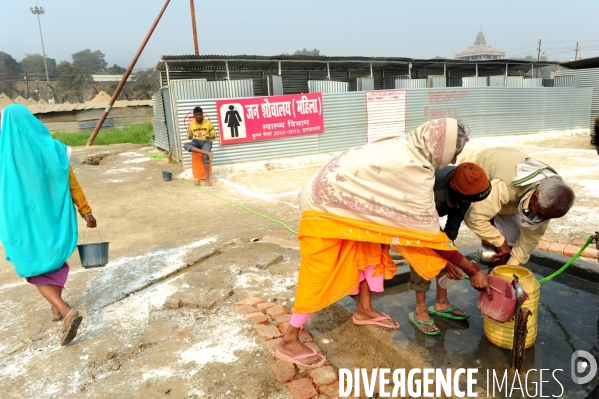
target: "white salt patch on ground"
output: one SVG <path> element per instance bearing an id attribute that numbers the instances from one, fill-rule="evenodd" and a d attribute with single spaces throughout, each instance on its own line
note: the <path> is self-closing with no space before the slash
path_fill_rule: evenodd
<path id="1" fill-rule="evenodd" d="M 145 155 L 141 153 L 137 152 L 133 152 L 129 151 L 131 152 L 124 152 L 119 154 L 120 156 L 129 157 L 145 157 Z"/>
<path id="2" fill-rule="evenodd" d="M 109 170 L 105 172 L 105 174 L 109 174 L 126 173 L 130 173 L 139 172 L 145 170 L 145 168 L 137 167 L 127 167 L 129 168 L 113 169 Z"/>
<path id="3" fill-rule="evenodd" d="M 297 197 L 299 194 L 300 190 L 297 190 L 293 191 L 277 194 L 274 196 L 279 197 L 284 197 L 288 196 Z"/>
<path id="4" fill-rule="evenodd" d="M 599 181 L 595 180 L 580 180 L 579 179 L 578 184 L 582 186 L 583 190 L 585 191 L 584 194 L 595 197 L 595 198 L 599 196 Z M 579 194 L 583 194 L 581 193 L 576 193 Z"/>
<path id="5" fill-rule="evenodd" d="M 255 190 L 247 187 L 240 184 L 234 183 L 226 179 L 222 178 L 218 179 L 230 187 L 234 189 L 243 195 L 247 197 L 259 199 L 266 202 L 271 202 L 284 204 L 297 209 L 299 208 L 299 205 L 277 200 L 274 198 L 278 195 L 272 193 L 261 191 Z M 235 199 L 228 198 L 234 201 Z"/>
<path id="6" fill-rule="evenodd" d="M 125 181 L 123 180 L 113 179 L 115 180 L 108 180 L 108 182 L 113 183 L 120 183 Z"/>
<path id="7" fill-rule="evenodd" d="M 242 331 L 245 319 L 237 318 L 233 318 L 228 314 L 218 314 L 213 317 L 207 318 L 202 326 L 203 330 L 210 333 L 205 335 L 207 339 L 195 344 L 187 350 L 180 352 L 180 363 L 189 363 L 194 362 L 201 368 L 210 363 L 233 363 L 239 359 L 234 352 L 241 351 L 249 352 L 261 348 L 254 340 L 247 337 Z"/>
<path id="8" fill-rule="evenodd" d="M 137 163 L 148 162 L 152 160 L 149 158 L 143 157 L 145 158 L 138 158 L 130 160 L 124 161 L 123 164 L 132 164 Z"/>
<path id="9" fill-rule="evenodd" d="M 269 202 L 279 202 L 273 198 L 273 194 L 266 192 L 255 190 L 236 183 L 234 183 L 226 179 L 220 179 L 226 185 L 236 190 L 245 196 L 258 199 Z"/>
<path id="10" fill-rule="evenodd" d="M 282 277 L 274 276 L 258 269 L 253 268 L 245 271 L 243 274 L 237 276 L 235 283 L 235 288 L 250 289 L 263 282 L 268 282 L 268 285 L 263 287 L 265 294 L 273 294 L 285 292 L 294 287 L 297 281 L 297 276 L 289 277 Z"/>
<path id="11" fill-rule="evenodd" d="M 145 381 L 152 379 L 153 380 L 158 380 L 164 378 L 172 377 L 175 373 L 171 368 L 165 368 L 167 367 L 163 368 L 152 370 L 143 374 L 142 376 L 142 380 Z"/>

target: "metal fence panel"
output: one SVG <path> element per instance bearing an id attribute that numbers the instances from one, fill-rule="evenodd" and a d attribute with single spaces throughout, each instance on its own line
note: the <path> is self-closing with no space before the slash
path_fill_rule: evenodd
<path id="1" fill-rule="evenodd" d="M 505 85 L 505 76 L 503 75 L 497 75 L 495 76 L 489 76 L 488 79 L 488 86 L 495 86 L 504 87 Z"/>
<path id="2" fill-rule="evenodd" d="M 486 77 L 482 77 L 471 76 L 467 77 L 462 77 L 462 87 L 484 87 L 488 86 L 488 78 Z"/>
<path id="3" fill-rule="evenodd" d="M 333 93 L 323 94 L 323 110 L 325 129 L 323 133 L 314 136 L 318 136 L 318 149 L 320 153 L 326 153 L 344 150 L 356 146 L 362 145 L 366 143 L 366 99 L 365 92 L 349 92 L 347 93 Z"/>
<path id="4" fill-rule="evenodd" d="M 543 79 L 541 78 L 532 78 L 528 79 L 523 79 L 522 82 L 522 86 L 525 87 L 543 87 Z"/>
<path id="5" fill-rule="evenodd" d="M 171 149 L 170 148 L 166 123 L 166 117 L 162 93 L 163 92 L 159 91 L 152 96 L 154 104 L 153 105 L 154 116 L 152 121 L 154 132 L 154 143 L 157 147 L 167 151 Z"/>
<path id="6" fill-rule="evenodd" d="M 397 89 L 420 88 L 426 88 L 427 86 L 427 80 L 425 79 L 417 79 L 401 78 L 397 78 L 399 79 L 395 79 L 395 85 L 391 88 Z"/>
<path id="7" fill-rule="evenodd" d="M 591 88 L 549 88 L 483 87 L 479 88 L 408 90 L 407 131 L 413 130 L 428 120 L 446 117 L 453 117 L 463 120 L 469 127 L 473 136 L 512 134 L 519 134 L 588 128 Z"/>
<path id="8" fill-rule="evenodd" d="M 576 75 L 572 74 L 567 74 L 569 75 L 561 75 L 555 76 L 554 81 L 554 87 L 575 87 L 576 85 Z"/>
<path id="9" fill-rule="evenodd" d="M 506 86 L 509 87 L 522 87 L 523 85 L 523 77 L 521 76 L 507 76 L 506 79 Z"/>
<path id="10" fill-rule="evenodd" d="M 196 99 L 208 98 L 207 85 L 207 79 L 188 79 L 186 80 L 170 80 L 170 89 L 175 98 L 179 100 Z"/>
<path id="11" fill-rule="evenodd" d="M 207 98 L 237 98 L 252 97 L 254 96 L 253 85 L 253 79 L 247 79 L 245 80 L 231 80 L 211 81 L 207 83 Z M 181 100 L 187 99 L 189 98 L 181 98 Z"/>
<path id="12" fill-rule="evenodd" d="M 591 105 L 590 126 L 593 126 L 595 117 L 599 114 L 599 68 L 590 68 L 588 69 L 558 71 L 556 73 L 556 78 L 565 75 L 575 75 L 575 87 L 593 87 L 593 92 Z"/>
<path id="13" fill-rule="evenodd" d="M 320 92 L 324 94 L 326 93 L 330 93 L 349 92 L 349 83 L 347 82 L 332 81 L 324 80 L 309 80 L 308 83 L 309 92 Z"/>

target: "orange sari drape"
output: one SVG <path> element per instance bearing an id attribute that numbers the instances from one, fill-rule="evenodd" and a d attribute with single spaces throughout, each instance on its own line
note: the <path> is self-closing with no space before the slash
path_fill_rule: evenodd
<path id="1" fill-rule="evenodd" d="M 395 276 L 397 269 L 389 254 L 389 245 L 393 245 L 396 250 L 401 253 L 419 275 L 428 280 L 436 276 L 445 266 L 447 261 L 438 255 L 434 250 L 457 250 L 453 244 L 443 232 L 434 234 L 405 229 L 400 229 L 317 211 L 303 211 L 298 236 L 300 243 L 301 264 L 300 265 L 297 292 L 293 309 L 293 313 L 310 313 L 325 308 L 355 290 L 359 282 L 359 271 L 369 266 L 375 265 L 374 276 L 384 275 L 385 280 Z"/>

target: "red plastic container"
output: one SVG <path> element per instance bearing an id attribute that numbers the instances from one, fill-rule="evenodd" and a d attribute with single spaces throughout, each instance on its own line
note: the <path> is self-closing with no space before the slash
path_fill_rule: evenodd
<path id="1" fill-rule="evenodd" d="M 516 291 L 512 286 L 511 282 L 495 276 L 489 276 L 490 285 L 492 286 L 493 302 L 491 302 L 486 291 L 481 292 L 478 302 L 478 308 L 482 315 L 498 322 L 503 323 L 510 321 L 514 316 L 516 307 Z M 529 298 L 525 291 L 523 301 Z"/>
<path id="2" fill-rule="evenodd" d="M 206 178 L 204 164 L 202 160 L 203 154 L 197 153 L 193 153 L 192 151 L 191 155 L 192 159 L 192 169 L 193 177 L 198 180 Z M 212 161 L 210 164 L 210 172 L 212 175 Z"/>

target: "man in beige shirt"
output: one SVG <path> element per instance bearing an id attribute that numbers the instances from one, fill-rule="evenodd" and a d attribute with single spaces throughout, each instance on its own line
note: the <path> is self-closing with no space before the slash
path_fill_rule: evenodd
<path id="1" fill-rule="evenodd" d="M 525 154 L 517 150 L 501 147 L 473 151 L 466 156 L 465 162 L 472 162 L 482 167 L 491 181 L 492 191 L 485 200 L 473 203 L 465 215 L 464 222 L 483 242 L 489 243 L 496 248 L 497 253 L 493 258 L 497 264 L 519 265 L 527 263 L 532 251 L 546 231 L 550 219 L 562 217 L 568 212 L 574 201 L 575 195 L 571 188 L 565 184 L 555 170 L 543 163 L 530 158 Z"/>

